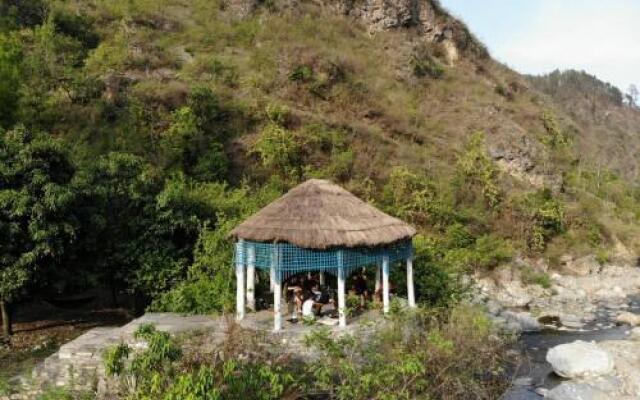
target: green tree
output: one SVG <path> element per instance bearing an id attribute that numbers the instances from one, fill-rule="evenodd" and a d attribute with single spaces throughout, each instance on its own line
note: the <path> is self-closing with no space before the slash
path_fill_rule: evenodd
<path id="1" fill-rule="evenodd" d="M 74 195 L 71 183 L 75 170 L 61 144 L 47 135 L 31 133 L 22 128 L 18 128 L 0 135 L 0 303 L 3 319 L 3 331 L 5 335 L 11 335 L 11 320 L 9 306 L 38 267 L 42 267 L 60 257 L 69 241 L 74 238 L 76 224 L 70 213 Z"/>
<path id="2" fill-rule="evenodd" d="M 15 121 L 19 97 L 19 91 L 21 79 L 21 66 L 22 50 L 18 39 L 12 35 L 0 33 L 0 111 L 0 127 L 11 128 Z"/>
<path id="3" fill-rule="evenodd" d="M 105 283 L 111 288 L 113 304 L 117 303 L 117 292 L 123 288 L 129 274 L 139 266 L 140 256 L 148 246 L 153 246 L 155 242 L 147 244 L 142 241 L 152 224 L 153 213 L 155 209 L 155 196 L 162 187 L 147 164 L 141 159 L 133 155 L 121 153 L 109 153 L 81 170 L 77 182 L 78 191 L 81 195 L 77 202 L 76 209 L 82 220 L 82 234 L 76 248 L 75 259 L 79 262 L 78 269 L 86 269 L 89 260 L 100 281 Z"/>
<path id="4" fill-rule="evenodd" d="M 186 268 L 193 260 L 193 252 L 202 226 L 214 220 L 214 212 L 195 186 L 180 173 L 163 182 L 149 164 L 139 157 L 124 153 L 110 153 L 84 168 L 77 179 L 78 191 L 83 195 L 77 202 L 76 210 L 82 221 L 82 232 L 72 260 L 76 269 L 85 273 L 91 268 L 98 281 L 107 284 L 111 288 L 113 304 L 117 304 L 117 294 L 124 288 L 134 293 L 141 306 L 186 278 Z"/>

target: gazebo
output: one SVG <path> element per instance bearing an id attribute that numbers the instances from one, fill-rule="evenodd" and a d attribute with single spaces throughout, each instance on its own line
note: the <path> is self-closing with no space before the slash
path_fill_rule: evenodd
<path id="1" fill-rule="evenodd" d="M 269 271 L 274 298 L 274 331 L 282 330 L 282 282 L 291 276 L 303 272 L 331 273 L 337 277 L 338 311 L 339 326 L 346 327 L 346 308 L 345 285 L 346 278 L 358 268 L 377 267 L 377 286 L 381 269 L 383 308 L 384 314 L 389 312 L 389 267 L 398 261 L 406 262 L 408 305 L 415 308 L 412 259 L 413 255 L 412 237 L 417 233 L 414 228 L 398 219 L 390 216 L 361 200 L 341 187 L 326 180 L 311 179 L 295 187 L 283 196 L 260 210 L 234 229 L 229 236 L 236 240 L 235 257 L 237 288 L 237 319 L 242 320 L 245 314 L 245 299 L 249 309 L 255 310 L 254 284 L 256 268 Z"/>

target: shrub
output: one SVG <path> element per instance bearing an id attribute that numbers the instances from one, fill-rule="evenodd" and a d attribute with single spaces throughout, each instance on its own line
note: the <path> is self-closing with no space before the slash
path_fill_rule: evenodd
<path id="1" fill-rule="evenodd" d="M 126 344 L 120 344 L 106 349 L 103 355 L 103 362 L 108 375 L 117 375 L 125 385 L 124 390 L 134 398 L 157 398 L 164 392 L 175 372 L 173 363 L 181 357 L 181 350 L 177 343 L 167 332 L 158 331 L 152 324 L 142 324 L 134 333 L 134 337 L 147 343 L 146 349 L 133 355 L 132 359 L 128 360 L 130 350 Z"/>
<path id="2" fill-rule="evenodd" d="M 3 377 L 0 377 L 0 396 L 9 396 L 11 393 L 11 386 L 7 380 Z"/>
<path id="3" fill-rule="evenodd" d="M 205 66 L 206 70 L 212 75 L 215 80 L 229 86 L 233 87 L 237 86 L 239 79 L 239 74 L 235 66 L 219 58 L 214 56 L 209 59 Z"/>
<path id="4" fill-rule="evenodd" d="M 298 65 L 294 67 L 289 75 L 289 80 L 293 82 L 308 82 L 312 81 L 314 77 L 314 73 L 312 67 L 307 65 Z"/>
<path id="5" fill-rule="evenodd" d="M 513 101 L 515 97 L 514 92 L 510 90 L 510 89 L 501 84 L 498 84 L 495 88 L 495 92 L 499 95 L 505 98 L 510 101 Z"/>
<path id="6" fill-rule="evenodd" d="M 391 317 L 391 323 L 366 341 L 346 335 L 333 339 L 326 330 L 318 330 L 307 337 L 307 345 L 317 347 L 321 358 L 305 367 L 310 378 L 305 391 L 336 399 L 360 399 L 455 398 L 486 399 L 499 397 L 508 382 L 504 375 L 502 352 L 503 342 L 491 338 L 495 332 L 490 322 L 480 310 L 460 306 L 447 315 L 446 322 L 435 313 L 422 310 L 412 313 L 400 313 Z"/>
<path id="7" fill-rule="evenodd" d="M 528 285 L 535 284 L 547 289 L 551 287 L 551 279 L 548 274 L 542 271 L 539 271 L 531 267 L 526 266 L 521 271 L 521 278 L 522 282 Z"/>
<path id="8" fill-rule="evenodd" d="M 288 124 L 290 117 L 290 111 L 288 107 L 283 105 L 275 104 L 271 104 L 266 107 L 265 112 L 267 117 L 271 122 L 280 126 L 285 126 Z"/>
<path id="9" fill-rule="evenodd" d="M 607 263 L 611 260 L 611 257 L 609 252 L 606 248 L 599 247 L 596 251 L 596 261 L 601 265 L 603 265 Z"/>
<path id="10" fill-rule="evenodd" d="M 301 150 L 295 134 L 289 131 L 277 123 L 270 122 L 262 131 L 258 140 L 255 144 L 254 149 L 258 154 L 264 166 L 272 168 L 278 172 L 283 176 L 287 176 L 291 171 L 300 166 L 301 156 Z"/>
<path id="11" fill-rule="evenodd" d="M 468 192 L 472 193 L 477 189 L 479 189 L 486 203 L 490 207 L 496 207 L 501 200 L 502 193 L 499 187 L 498 179 L 500 174 L 498 169 L 489 155 L 486 150 L 484 140 L 484 133 L 480 132 L 473 133 L 465 146 L 463 154 L 458 158 L 457 165 L 457 176 L 461 187 L 459 192 L 462 197 L 468 196 Z"/>
<path id="12" fill-rule="evenodd" d="M 538 191 L 530 193 L 516 200 L 515 208 L 523 230 L 525 242 L 530 251 L 537 252 L 544 250 L 549 240 L 555 235 L 564 231 L 565 221 L 565 207 L 561 201 L 553 197 L 551 191 L 547 189 L 542 189 Z"/>
<path id="13" fill-rule="evenodd" d="M 222 144 L 218 143 L 211 143 L 208 150 L 202 155 L 198 159 L 195 165 L 192 169 L 192 176 L 199 181 L 222 181 L 227 176 L 229 167 L 229 160 L 225 152 Z"/>
<path id="14" fill-rule="evenodd" d="M 134 354 L 130 361 L 126 360 L 129 350 L 123 351 L 122 345 L 106 350 L 105 366 L 109 374 L 113 376 L 113 371 L 119 371 L 120 380 L 125 384 L 123 388 L 125 398 L 144 399 L 149 398 L 167 400 L 192 399 L 210 399 L 214 400 L 248 398 L 264 400 L 279 399 L 286 393 L 293 381 L 293 376 L 279 365 L 273 365 L 232 357 L 220 362 L 218 357 L 192 366 L 187 370 L 181 370 L 182 351 L 177 341 L 165 332 L 159 331 L 152 325 L 141 325 L 134 334 L 135 338 L 144 340 L 147 344 L 147 349 Z"/>
<path id="15" fill-rule="evenodd" d="M 442 78 L 445 72 L 443 67 L 432 55 L 430 48 L 426 44 L 422 44 L 417 46 L 411 58 L 410 63 L 414 75 L 419 78 L 429 77 L 430 78 L 437 79 Z"/>
<path id="16" fill-rule="evenodd" d="M 557 148 L 571 144 L 571 139 L 561 128 L 555 116 L 549 111 L 544 111 L 541 117 L 542 122 L 546 132 L 546 134 L 543 138 L 543 142 L 553 148 Z"/>
<path id="17" fill-rule="evenodd" d="M 463 283 L 460 275 L 453 271 L 449 271 L 445 270 L 445 263 L 442 262 L 442 254 L 443 250 L 439 242 L 433 239 L 418 235 L 414 241 L 415 250 L 414 257 L 414 280 L 416 299 L 418 303 L 431 307 L 440 307 L 447 308 L 455 305 L 467 295 L 468 289 Z M 404 294 L 405 289 L 401 286 L 399 293 Z"/>
<path id="18" fill-rule="evenodd" d="M 453 202 L 445 197 L 442 193 L 437 193 L 435 183 L 428 177 L 411 171 L 405 167 L 394 167 L 391 171 L 389 178 L 383 189 L 383 198 L 387 211 L 404 219 L 410 220 L 418 224 L 424 224 L 428 223 L 437 227 L 444 227 L 460 218 L 453 206 Z"/>
<path id="19" fill-rule="evenodd" d="M 125 370 L 125 362 L 129 355 L 130 349 L 126 344 L 122 343 L 108 348 L 104 351 L 103 358 L 105 369 L 107 375 L 121 375 Z"/>
<path id="20" fill-rule="evenodd" d="M 231 279 L 231 277 L 217 275 L 211 278 L 201 277 L 186 281 L 180 283 L 169 291 L 164 293 L 151 304 L 150 308 L 157 311 L 172 312 L 187 314 L 209 314 L 232 309 L 234 302 L 231 283 L 222 281 L 222 279 Z M 227 267 L 231 270 L 231 264 Z"/>

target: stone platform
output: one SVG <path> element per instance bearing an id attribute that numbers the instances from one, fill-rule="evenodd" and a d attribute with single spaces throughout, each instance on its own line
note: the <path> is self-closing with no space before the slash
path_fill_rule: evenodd
<path id="1" fill-rule="evenodd" d="M 149 313 L 121 327 L 101 327 L 92 329 L 72 341 L 61 346 L 58 352 L 47 358 L 33 370 L 30 386 L 41 387 L 45 385 L 52 386 L 72 386 L 78 389 L 92 389 L 96 387 L 99 380 L 104 373 L 102 354 L 105 349 L 116 344 L 125 343 L 135 348 L 139 344 L 134 337 L 134 333 L 141 324 L 153 324 L 159 330 L 175 334 L 192 331 L 199 331 L 203 330 L 218 333 L 221 341 L 224 336 L 227 326 L 226 318 L 222 317 L 213 318 L 205 316 L 186 316 L 170 313 Z"/>
<path id="2" fill-rule="evenodd" d="M 158 330 L 168 332 L 173 335 L 190 332 L 202 332 L 207 334 L 213 347 L 225 341 L 230 325 L 235 323 L 233 316 L 210 317 L 206 316 L 186 316 L 170 313 L 149 313 L 120 327 L 100 327 L 88 331 L 74 340 L 61 346 L 58 352 L 47 358 L 33 370 L 32 379 L 24 379 L 25 389 L 31 392 L 47 386 L 63 386 L 78 390 L 97 390 L 99 394 L 105 383 L 105 374 L 102 357 L 104 350 L 113 345 L 124 343 L 133 348 L 138 348 L 143 344 L 134 338 L 135 332 L 141 324 L 153 324 Z M 293 323 L 285 319 L 282 331 L 273 333 L 273 313 L 267 310 L 254 313 L 247 313 L 244 320 L 239 323 L 241 327 L 260 333 L 265 344 L 272 343 L 283 345 L 286 351 L 294 353 L 304 358 L 314 356 L 314 352 L 305 343 L 305 336 L 320 327 L 326 327 L 334 338 L 346 334 L 356 334 L 364 337 L 375 331 L 377 326 L 384 321 L 379 311 L 374 310 L 349 318 L 347 327 L 342 328 L 336 325 L 324 325 L 320 321 L 310 325 L 301 322 Z M 333 323 L 332 319 L 325 317 L 325 322 Z M 272 350 L 279 351 L 280 346 L 275 346 Z"/>

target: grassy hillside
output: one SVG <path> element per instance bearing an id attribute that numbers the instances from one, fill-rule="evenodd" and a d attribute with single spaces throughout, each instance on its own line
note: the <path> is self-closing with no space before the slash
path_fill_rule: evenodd
<path id="1" fill-rule="evenodd" d="M 5 2 L 4 44 L 19 43 L 21 82 L 5 129 L 16 123 L 61 138 L 72 148 L 75 161 L 82 165 L 115 150 L 140 156 L 163 181 L 180 174 L 191 186 L 222 182 L 254 192 L 265 185 L 283 190 L 309 177 L 328 177 L 381 207 L 417 225 L 427 241 L 434 240 L 439 251 L 429 256 L 440 262 L 462 266 L 491 266 L 516 254 L 548 257 L 554 264 L 563 253 L 598 252 L 603 261 L 616 254 L 611 250 L 618 241 L 637 249 L 638 195 L 634 160 L 640 141 L 636 132 L 640 113 L 621 104 L 605 84 L 570 86 L 563 77 L 525 78 L 494 61 L 463 24 L 449 16 L 434 0 L 385 3 L 383 19 L 373 17 L 370 10 L 358 3 L 278 1 L 94 0 Z"/>

